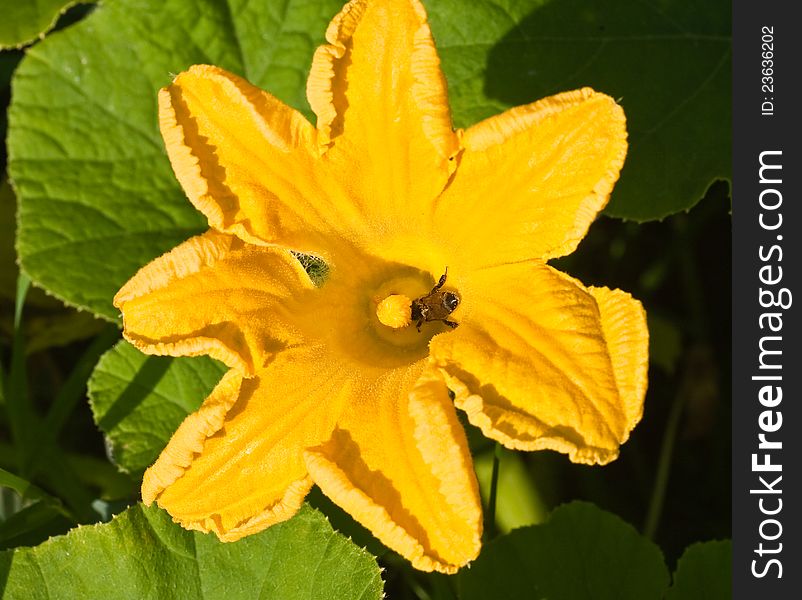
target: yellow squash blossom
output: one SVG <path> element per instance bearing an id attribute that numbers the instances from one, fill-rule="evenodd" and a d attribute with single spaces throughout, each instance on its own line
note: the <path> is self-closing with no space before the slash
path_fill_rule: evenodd
<path id="1" fill-rule="evenodd" d="M 187 417 L 142 481 L 143 501 L 158 503 L 186 528 L 215 532 L 224 541 L 236 540 L 293 516 L 313 484 L 419 569 L 453 572 L 478 556 L 481 536 L 481 506 L 467 442 L 454 405 L 489 437 L 517 450 L 561 450 L 574 461 L 591 464 L 611 462 L 641 416 L 646 385 L 648 337 L 642 305 L 622 291 L 589 287 L 551 268 L 546 260 L 572 252 L 606 202 L 626 156 L 624 112 L 610 97 L 585 88 L 515 108 L 462 131 L 452 128 L 445 83 L 424 10 L 419 0 L 353 0 L 335 17 L 314 57 L 307 89 L 318 127 L 277 99 L 236 76 L 212 66 L 193 66 L 159 93 L 160 125 L 173 168 L 190 201 L 208 218 L 210 229 L 142 268 L 114 297 L 124 317 L 125 337 L 146 353 L 182 356 L 207 354 L 231 367 L 198 411 Z M 315 286 L 291 251 L 321 257 L 330 268 L 324 283 Z"/>

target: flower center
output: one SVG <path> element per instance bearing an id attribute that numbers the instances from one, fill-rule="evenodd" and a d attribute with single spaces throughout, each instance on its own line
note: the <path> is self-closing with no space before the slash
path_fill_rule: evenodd
<path id="1" fill-rule="evenodd" d="M 454 326 L 444 321 L 459 304 L 459 297 L 455 291 L 446 288 L 423 270 L 401 264 L 364 261 L 365 270 L 349 273 L 350 279 L 337 277 L 344 271 L 335 271 L 321 288 L 329 291 L 327 301 L 320 306 L 337 326 L 329 329 L 332 345 L 362 363 L 383 367 L 400 367 L 427 358 L 430 339 Z"/>
<path id="2" fill-rule="evenodd" d="M 403 294 L 391 294 L 379 302 L 376 309 L 376 314 L 380 322 L 386 326 L 395 329 L 399 329 L 408 326 L 411 321 L 411 308 L 412 302 L 409 297 Z"/>

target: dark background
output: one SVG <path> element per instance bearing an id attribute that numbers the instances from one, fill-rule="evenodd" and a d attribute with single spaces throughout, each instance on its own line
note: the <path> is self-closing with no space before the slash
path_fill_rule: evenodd
<path id="1" fill-rule="evenodd" d="M 758 374 L 758 344 L 761 334 L 757 319 L 763 310 L 758 303 L 759 267 L 758 246 L 775 243 L 777 233 L 784 236 L 783 285 L 800 294 L 802 274 L 799 267 L 802 187 L 799 180 L 801 119 L 797 104 L 800 89 L 797 64 L 800 52 L 799 33 L 794 24 L 798 22 L 792 3 L 774 2 L 734 3 L 733 24 L 734 71 L 733 76 L 733 170 L 736 193 L 733 214 L 733 262 L 736 266 L 733 283 L 733 435 L 735 439 L 733 454 L 733 588 L 735 598 L 790 598 L 798 596 L 801 583 L 799 541 L 802 537 L 800 511 L 800 460 L 799 427 L 802 411 L 797 400 L 800 396 L 799 348 L 800 316 L 795 306 L 785 312 L 782 336 L 783 390 L 784 400 L 778 408 L 783 414 L 783 427 L 773 437 L 783 442 L 782 453 L 772 452 L 772 462 L 783 463 L 782 495 L 784 510 L 776 517 L 783 523 L 783 553 L 777 556 L 783 562 L 783 579 L 777 581 L 775 568 L 763 580 L 751 577 L 751 564 L 760 541 L 758 527 L 763 517 L 758 509 L 758 496 L 750 495 L 749 489 L 759 487 L 758 474 L 751 473 L 751 454 L 758 451 L 758 414 L 764 409 L 758 402 L 759 383 L 751 381 L 751 377 Z M 782 149 L 783 183 L 778 187 L 783 193 L 783 226 L 775 232 L 762 231 L 758 223 L 760 190 L 758 172 L 760 151 Z M 773 117 L 762 117 L 760 107 L 765 95 L 761 90 L 761 30 L 763 25 L 774 26 L 774 49 L 775 113 Z M 763 474 L 770 483 L 778 474 L 767 473 Z M 765 542 L 766 547 L 775 547 L 777 542 Z"/>

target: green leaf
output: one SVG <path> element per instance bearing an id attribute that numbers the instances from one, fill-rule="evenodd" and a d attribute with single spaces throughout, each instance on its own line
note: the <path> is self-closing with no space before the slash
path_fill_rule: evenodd
<path id="1" fill-rule="evenodd" d="M 104 355 L 96 366 L 88 384 L 90 402 L 96 423 L 107 436 L 109 451 L 114 462 L 124 471 L 138 476 L 153 463 L 171 436 L 185 417 L 198 408 L 226 370 L 223 364 L 206 357 L 186 358 L 175 358 L 145 355 L 127 342 L 122 341 Z"/>
<path id="2" fill-rule="evenodd" d="M 325 495 L 318 486 L 313 486 L 306 498 L 307 503 L 324 514 L 334 529 L 373 555 L 380 558 L 386 556 L 390 551 L 370 531 L 357 521 L 348 513 Z"/>
<path id="3" fill-rule="evenodd" d="M 7 116 L 5 108 L 7 107 L 10 101 L 10 87 L 11 77 L 22 56 L 22 52 L 0 51 L 0 107 L 4 107 L 0 112 L 0 139 L 5 140 L 7 127 Z M 6 149 L 4 144 L 0 144 L 0 163 L 5 169 L 6 157 Z"/>
<path id="4" fill-rule="evenodd" d="M 48 537 L 62 533 L 70 529 L 76 523 L 65 512 L 62 508 L 55 504 L 40 501 L 25 506 L 0 522 L 0 550 L 23 545 L 35 545 L 45 541 Z"/>
<path id="5" fill-rule="evenodd" d="M 7 181 L 0 177 L 0 297 L 13 301 L 15 297 L 17 277 L 18 273 L 16 265 L 16 253 L 14 247 L 14 242 L 16 219 L 16 204 L 13 192 Z"/>
<path id="6" fill-rule="evenodd" d="M 169 516 L 159 509 L 136 505 L 107 524 L 83 527 L 35 547 L 0 553 L 0 581 L 5 581 L 4 597 L 29 599 L 92 598 L 182 600 L 188 598 L 222 599 L 255 598 L 289 600 L 356 600 L 379 599 L 382 595 L 382 580 L 374 558 L 334 532 L 320 513 L 305 506 L 293 519 L 235 543 L 222 544 L 213 535 L 187 531 L 172 523 Z"/>
<path id="7" fill-rule="evenodd" d="M 43 36 L 56 25 L 58 18 L 71 6 L 78 3 L 74 0 L 26 0 L 20 1 L 6 0 L 2 6 L 2 19 L 0 19 L 0 49 L 10 48 L 14 47 L 19 48 Z"/>
<path id="8" fill-rule="evenodd" d="M 42 500 L 54 503 L 58 503 L 58 501 L 50 496 L 45 492 L 27 480 L 1 468 L 0 469 L 0 487 L 6 487 L 15 491 L 24 499 L 35 500 Z"/>
<path id="9" fill-rule="evenodd" d="M 730 3 L 725 0 L 645 0 L 638 2 L 610 2 L 603 0 L 441 0 L 427 2 L 434 34 L 448 79 L 451 102 L 456 124 L 464 127 L 509 107 L 522 104 L 562 91 L 588 85 L 619 99 L 627 115 L 630 146 L 627 160 L 606 212 L 612 216 L 638 220 L 658 219 L 693 206 L 715 179 L 730 177 L 731 106 L 730 101 Z"/>
<path id="10" fill-rule="evenodd" d="M 38 543 L 46 539 L 48 534 L 62 531 L 74 524 L 74 520 L 59 500 L 51 496 L 27 480 L 0 468 L 0 489 L 0 501 L 0 549 L 27 543 Z M 10 496 L 5 490 L 14 490 L 16 496 Z"/>
<path id="11" fill-rule="evenodd" d="M 90 337 L 101 331 L 106 324 L 86 312 L 79 312 L 65 307 L 61 302 L 47 295 L 39 288 L 30 289 L 25 299 L 26 307 L 26 316 L 24 324 L 26 354 L 31 354 L 55 346 L 63 346 L 75 341 Z M 16 262 L 16 253 L 14 245 L 16 224 L 16 201 L 12 188 L 6 180 L 0 179 L 0 336 L 5 335 L 10 339 L 14 336 L 13 310 L 16 293 L 16 284 L 19 272 Z"/>
<path id="12" fill-rule="evenodd" d="M 693 544 L 686 549 L 679 561 L 674 577 L 674 581 L 666 597 L 667 600 L 706 600 L 727 599 L 732 597 L 732 543 L 728 540 L 699 543 Z"/>
<path id="13" fill-rule="evenodd" d="M 589 503 L 575 502 L 556 508 L 546 523 L 515 530 L 487 544 L 477 560 L 459 575 L 460 599 L 467 600 L 492 598 L 498 600 L 525 598 L 557 600 L 648 600 L 661 598 L 668 585 L 668 573 L 658 547 L 638 534 L 629 524 Z"/>
<path id="14" fill-rule="evenodd" d="M 204 218 L 188 203 L 170 168 L 158 129 L 156 94 L 177 73 L 196 63 L 212 63 L 243 75 L 290 104 L 305 108 L 304 85 L 313 50 L 322 41 L 327 22 L 341 6 L 340 0 L 310 2 L 306 0 L 258 1 L 121 0 L 101 5 L 83 21 L 31 48 L 15 73 L 13 102 L 9 112 L 9 171 L 20 201 L 19 255 L 23 268 L 38 283 L 68 302 L 114 320 L 119 315 L 110 303 L 115 291 L 145 263 L 205 228 Z"/>
<path id="15" fill-rule="evenodd" d="M 119 318 L 110 301 L 117 289 L 145 263 L 205 228 L 205 221 L 186 200 L 171 171 L 157 127 L 156 91 L 176 74 L 194 63 L 212 63 L 242 75 L 311 117 L 304 91 L 306 75 L 314 49 L 322 40 L 329 19 L 341 8 L 342 0 L 229 0 L 119 0 L 101 5 L 83 21 L 31 48 L 16 72 L 9 134 L 10 174 L 20 200 L 19 254 L 22 266 L 34 281 L 64 300 L 111 319 Z M 448 82 L 455 123 L 463 127 L 518 104 L 587 84 L 621 99 L 628 116 L 631 146 L 627 163 L 608 210 L 609 214 L 634 219 L 655 219 L 693 206 L 713 179 L 729 175 L 729 4 L 722 0 L 700 3 L 689 0 L 648 0 L 636 3 L 608 3 L 601 0 L 428 0 L 427 4 Z"/>

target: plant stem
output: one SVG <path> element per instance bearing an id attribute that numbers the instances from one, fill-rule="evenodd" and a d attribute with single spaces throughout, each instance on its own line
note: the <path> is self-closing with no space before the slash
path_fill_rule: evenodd
<path id="1" fill-rule="evenodd" d="M 20 469 L 24 469 L 30 449 L 31 437 L 34 433 L 32 426 L 32 415 L 28 398 L 25 349 L 21 323 L 24 302 L 30 285 L 30 280 L 25 274 L 20 273 L 17 280 L 17 285 L 14 315 L 14 333 L 10 366 L 5 390 L 5 400 L 11 435 L 18 452 L 18 465 Z"/>
<path id="2" fill-rule="evenodd" d="M 15 301 L 14 321 L 13 322 L 15 332 L 19 330 L 21 322 L 22 312 L 23 307 L 31 282 L 29 277 L 20 271 L 17 281 L 17 285 Z"/>
<path id="3" fill-rule="evenodd" d="M 670 473 L 673 455 L 674 444 L 685 404 L 685 391 L 682 385 L 674 399 L 667 423 L 662 442 L 657 471 L 644 527 L 644 535 L 650 539 L 654 538 L 660 521 Z"/>
<path id="4" fill-rule="evenodd" d="M 497 497 L 497 493 L 501 450 L 501 444 L 496 441 L 494 452 L 489 499 L 488 506 L 486 528 L 486 535 L 488 540 L 494 539 L 496 533 L 496 526 L 495 521 Z"/>

